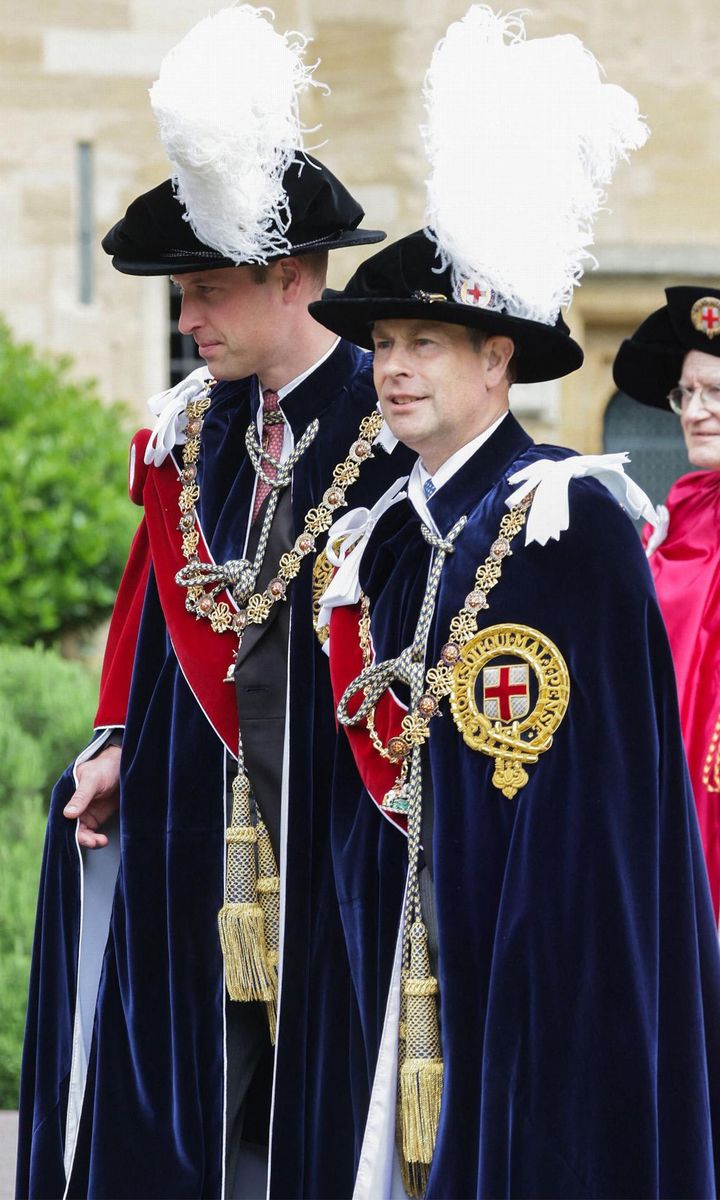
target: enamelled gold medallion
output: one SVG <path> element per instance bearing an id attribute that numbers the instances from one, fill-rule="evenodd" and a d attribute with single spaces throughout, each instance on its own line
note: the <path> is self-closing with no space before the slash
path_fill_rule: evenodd
<path id="1" fill-rule="evenodd" d="M 452 672 L 450 704 L 455 723 L 468 746 L 494 758 L 495 766 L 492 782 L 506 797 L 511 798 L 529 781 L 525 766 L 537 762 L 540 755 L 549 749 L 566 712 L 569 700 L 570 682 L 567 666 L 558 648 L 542 633 L 522 625 L 498 624 L 482 630 L 465 644 Z M 478 692 L 483 699 L 478 704 Z"/>
<path id="2" fill-rule="evenodd" d="M 705 334 L 711 340 L 720 334 L 720 302 L 716 296 L 706 296 L 695 302 L 690 310 L 691 321 L 695 329 Z"/>

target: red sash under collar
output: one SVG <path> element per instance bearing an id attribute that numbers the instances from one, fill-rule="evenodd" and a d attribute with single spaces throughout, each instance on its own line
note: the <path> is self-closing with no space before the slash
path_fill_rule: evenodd
<path id="1" fill-rule="evenodd" d="M 100 704 L 95 725 L 124 725 L 140 619 L 150 564 L 154 567 L 160 600 L 172 645 L 182 671 L 205 716 L 231 753 L 237 753 L 238 723 L 234 686 L 223 681 L 236 645 L 234 637 L 214 633 L 208 621 L 196 618 L 185 609 L 185 590 L 176 584 L 175 575 L 186 563 L 181 547 L 178 501 L 181 488 L 178 465 L 169 455 L 160 467 L 146 468 L 142 460 L 150 431 L 143 430 L 133 439 L 135 470 L 131 493 L 136 502 L 144 503 L 145 519 L 136 536 L 119 590 L 111 624 L 101 683 Z M 197 552 L 202 562 L 214 562 L 199 525 L 200 539 Z M 231 607 L 237 607 L 228 592 L 218 594 Z"/>
<path id="2" fill-rule="evenodd" d="M 360 604 L 336 607 L 332 611 L 330 621 L 330 671 L 334 699 L 336 706 L 347 687 L 360 673 L 364 666 L 359 638 Z M 399 773 L 399 767 L 380 756 L 372 744 L 365 724 L 345 728 L 360 777 L 370 796 L 385 817 L 403 831 L 407 833 L 407 820 L 405 816 L 382 807 L 383 797 L 396 783 Z M 392 736 L 399 734 L 406 710 L 390 691 L 385 691 L 375 708 L 375 727 L 385 746 Z M 349 707 L 351 713 L 357 710 L 363 697 L 360 693 Z"/>

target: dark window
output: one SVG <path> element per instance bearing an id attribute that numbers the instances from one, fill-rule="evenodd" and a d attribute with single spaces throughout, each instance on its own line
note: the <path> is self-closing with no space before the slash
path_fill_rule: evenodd
<path id="1" fill-rule="evenodd" d="M 679 421 L 676 415 L 664 409 L 656 409 L 633 400 L 623 393 L 617 392 L 611 399 L 605 411 L 604 424 L 604 449 L 606 453 L 629 451 L 631 462 L 626 470 L 646 492 L 654 504 L 664 503 L 670 487 L 677 478 L 691 470 Z"/>
<path id="2" fill-rule="evenodd" d="M 170 386 L 172 387 L 183 379 L 193 370 L 202 364 L 194 338 L 190 335 L 183 334 L 178 330 L 181 302 L 181 294 L 171 282 L 169 288 L 170 340 Z"/>

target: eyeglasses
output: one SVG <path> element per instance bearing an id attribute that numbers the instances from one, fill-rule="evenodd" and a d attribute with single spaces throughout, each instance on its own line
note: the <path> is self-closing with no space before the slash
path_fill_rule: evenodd
<path id="1" fill-rule="evenodd" d="M 672 389 L 666 396 L 671 409 L 677 416 L 682 416 L 689 406 L 690 402 L 695 395 L 699 393 L 700 404 L 712 415 L 720 415 L 720 384 L 715 385 L 698 385 L 693 388 L 678 386 Z"/>

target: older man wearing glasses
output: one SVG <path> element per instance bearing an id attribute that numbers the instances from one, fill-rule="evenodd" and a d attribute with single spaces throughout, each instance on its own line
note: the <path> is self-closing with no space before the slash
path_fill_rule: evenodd
<path id="1" fill-rule="evenodd" d="M 650 315 L 620 348 L 612 370 L 618 387 L 636 400 L 657 407 L 669 407 L 680 419 L 691 465 L 698 469 L 678 479 L 667 499 L 668 519 L 648 543 L 649 559 L 673 651 L 683 731 L 716 915 L 720 912 L 720 576 L 720 288 L 716 286 L 679 286 L 666 289 L 666 305 Z"/>

